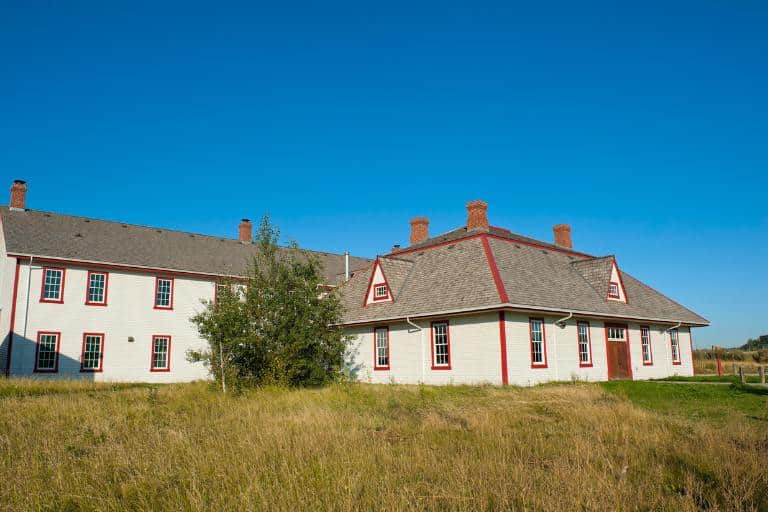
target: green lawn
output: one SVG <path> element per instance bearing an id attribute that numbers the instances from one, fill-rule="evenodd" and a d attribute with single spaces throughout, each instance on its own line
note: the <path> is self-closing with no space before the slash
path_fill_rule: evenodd
<path id="1" fill-rule="evenodd" d="M 726 382 L 735 384 L 739 384 L 739 376 L 737 375 L 728 374 L 720 376 L 716 375 L 697 375 L 688 377 L 678 376 L 669 377 L 661 379 L 656 379 L 659 381 L 692 382 Z M 747 375 L 746 378 L 747 383 L 761 383 L 758 375 Z"/>
<path id="2" fill-rule="evenodd" d="M 666 414 L 699 420 L 710 420 L 718 422 L 735 419 L 766 426 L 768 429 L 768 389 L 747 386 L 743 387 L 738 385 L 681 384 L 650 382 L 613 381 L 600 384 L 603 388 L 617 395 L 625 397 L 635 404 L 647 409 Z"/>

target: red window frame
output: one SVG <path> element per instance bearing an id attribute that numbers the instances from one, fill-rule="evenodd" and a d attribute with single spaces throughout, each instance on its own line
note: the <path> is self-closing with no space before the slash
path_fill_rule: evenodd
<path id="1" fill-rule="evenodd" d="M 158 334 L 156 335 L 152 335 L 152 339 L 150 349 L 150 372 L 170 372 L 171 366 L 171 355 L 172 337 L 169 335 Z M 166 367 L 155 367 L 154 351 L 155 344 L 155 340 L 159 338 L 168 340 L 166 356 Z"/>
<path id="2" fill-rule="evenodd" d="M 547 348 L 546 339 L 546 330 L 544 318 L 532 317 L 529 320 L 529 344 L 530 354 L 531 368 L 547 368 L 548 366 Z M 541 321 L 542 339 L 542 350 L 543 362 L 534 363 L 533 352 L 533 331 L 532 327 L 534 321 Z"/>
<path id="3" fill-rule="evenodd" d="M 104 333 L 85 332 L 87 333 L 83 333 L 82 342 L 81 355 L 81 359 L 80 372 L 87 373 L 96 373 L 103 372 L 104 351 L 105 341 L 105 337 Z M 94 369 L 95 368 L 84 368 L 84 359 L 86 344 L 86 338 L 89 336 L 99 336 L 101 340 L 100 344 L 99 361 L 99 367 Z"/>
<path id="4" fill-rule="evenodd" d="M 577 324 L 577 354 L 579 362 L 579 366 L 583 368 L 589 367 L 593 367 L 592 349 L 591 338 L 591 327 L 589 321 L 578 321 Z M 579 330 L 582 325 L 586 326 L 587 340 L 587 344 L 589 356 L 589 362 L 582 362 L 581 357 L 581 345 L 580 334 Z"/>
<path id="5" fill-rule="evenodd" d="M 608 297 L 610 298 L 617 299 L 621 299 L 620 283 L 616 282 L 610 281 L 608 285 Z M 610 292 L 615 285 L 616 292 L 615 294 Z"/>
<path id="6" fill-rule="evenodd" d="M 389 330 L 388 326 L 379 326 L 374 328 L 373 333 L 374 362 L 374 370 L 380 371 L 383 370 L 390 370 L 391 359 L 390 358 L 390 345 Z M 387 365 L 379 365 L 378 362 L 377 331 L 381 330 L 386 330 L 386 347 Z"/>
<path id="7" fill-rule="evenodd" d="M 94 306 L 99 306 L 106 307 L 108 298 L 109 272 L 101 271 L 93 271 L 89 270 L 87 273 L 86 286 L 86 296 L 85 305 Z M 96 274 L 100 274 L 105 276 L 104 289 L 104 298 L 103 302 L 94 302 L 90 300 L 90 282 L 91 276 Z"/>
<path id="8" fill-rule="evenodd" d="M 451 352 L 450 329 L 450 324 L 448 320 L 439 320 L 431 322 L 430 327 L 431 362 L 431 370 L 451 370 Z M 447 356 L 447 364 L 437 365 L 435 357 L 435 324 L 445 324 L 446 328 Z"/>
<path id="9" fill-rule="evenodd" d="M 62 304 L 64 301 L 65 281 L 66 273 L 66 269 L 63 267 L 48 267 L 44 266 L 42 269 L 41 290 L 40 295 L 40 303 L 51 303 Z M 45 289 L 46 273 L 50 270 L 61 271 L 61 281 L 59 299 L 49 299 L 44 297 Z"/>
<path id="10" fill-rule="evenodd" d="M 390 297 L 388 283 L 384 282 L 373 285 L 373 301 L 389 300 Z M 376 291 L 377 287 L 382 287 L 382 285 L 385 289 L 386 293 L 382 296 L 377 296 Z"/>
<path id="11" fill-rule="evenodd" d="M 672 357 L 672 365 L 682 365 L 682 356 L 680 346 L 681 348 L 679 337 L 679 329 L 669 329 L 670 343 L 670 354 Z M 672 348 L 673 335 L 672 337 L 673 331 L 675 334 L 674 338 L 677 342 L 677 360 L 674 359 L 674 352 Z"/>
<path id="12" fill-rule="evenodd" d="M 653 357 L 652 344 L 651 331 L 650 326 L 644 325 L 640 325 L 641 356 L 642 362 L 644 366 L 653 366 Z M 647 329 L 648 337 L 647 335 L 648 343 L 648 349 L 649 359 L 647 362 L 645 359 L 645 355 L 643 351 L 643 331 Z"/>
<path id="13" fill-rule="evenodd" d="M 154 291 L 153 304 L 153 309 L 166 310 L 173 310 L 174 301 L 175 297 L 175 279 L 172 277 L 166 277 L 156 276 Z M 157 304 L 157 296 L 159 285 L 160 280 L 166 281 L 170 281 L 170 300 L 168 306 L 161 306 Z"/>
<path id="14" fill-rule="evenodd" d="M 35 352 L 35 360 L 33 372 L 36 373 L 58 373 L 59 356 L 60 350 L 61 333 L 56 331 L 38 331 Z M 44 335 L 56 335 L 56 343 L 54 361 L 54 369 L 41 369 L 38 367 L 40 344 L 40 338 Z"/>

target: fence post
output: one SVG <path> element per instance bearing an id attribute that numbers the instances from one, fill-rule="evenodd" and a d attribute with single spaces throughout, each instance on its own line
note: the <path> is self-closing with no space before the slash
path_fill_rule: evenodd
<path id="1" fill-rule="evenodd" d="M 737 373 L 737 367 L 736 363 L 733 363 L 733 374 L 736 375 Z"/>
<path id="2" fill-rule="evenodd" d="M 743 366 L 740 366 L 739 369 L 739 376 L 740 382 L 742 385 L 746 384 L 746 379 Z"/>
<path id="3" fill-rule="evenodd" d="M 760 366 L 758 370 L 759 371 L 760 381 L 761 384 L 765 384 L 766 383 L 765 368 L 764 366 Z"/>

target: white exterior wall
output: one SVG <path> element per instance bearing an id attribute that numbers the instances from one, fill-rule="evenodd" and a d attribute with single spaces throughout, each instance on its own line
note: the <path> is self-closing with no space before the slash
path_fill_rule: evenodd
<path id="1" fill-rule="evenodd" d="M 672 364 L 670 333 L 666 332 L 669 327 L 650 324 L 641 324 L 650 328 L 652 355 L 652 365 L 643 365 L 642 354 L 640 324 L 629 324 L 629 334 L 633 380 L 643 380 L 661 378 L 669 376 L 690 376 L 694 375 L 691 345 L 690 329 L 681 327 L 678 331 L 678 335 L 681 364 L 677 365 Z"/>
<path id="2" fill-rule="evenodd" d="M 174 276 L 173 310 L 154 310 L 155 274 L 109 270 L 107 306 L 85 306 L 88 268 L 65 266 L 64 303 L 40 303 L 42 266 L 33 261 L 30 281 L 29 264 L 22 261 L 19 278 L 11 368 L 11 375 L 45 378 L 79 378 L 101 381 L 181 382 L 208 378 L 207 369 L 200 363 L 189 363 L 186 358 L 187 349 L 204 349 L 208 344 L 197 335 L 196 327 L 189 321 L 192 316 L 203 309 L 201 299 L 214 299 L 214 283 L 210 280 Z M 56 331 L 61 332 L 58 373 L 33 373 L 38 331 Z M 103 372 L 80 372 L 80 365 L 83 337 L 85 333 L 104 333 Z M 169 335 L 171 339 L 170 372 L 150 372 L 152 335 Z M 9 314 L 16 260 L 6 258 L 2 287 L 3 311 L 2 325 L 3 333 L 9 332 L 5 303 Z M 26 296 L 29 283 L 29 302 Z M 135 341 L 129 342 L 128 337 L 133 337 Z"/>
<path id="3" fill-rule="evenodd" d="M 390 370 L 374 370 L 374 326 L 354 327 L 345 331 L 354 338 L 350 346 L 350 362 L 359 381 L 377 383 L 474 384 L 502 384 L 501 348 L 498 312 L 449 318 L 451 370 L 432 370 L 431 365 L 431 323 L 428 319 L 415 321 L 423 330 L 417 330 L 403 322 L 376 325 L 389 328 Z M 546 339 L 547 367 L 531 367 L 529 315 L 525 313 L 505 312 L 505 318 L 508 376 L 509 384 L 526 386 L 553 381 L 581 380 L 586 381 L 608 381 L 605 324 L 610 323 L 595 319 L 573 318 L 567 321 L 563 329 L 554 324 L 561 316 L 534 316 L 543 319 Z M 689 328 L 679 328 L 681 365 L 672 365 L 668 327 L 650 324 L 653 364 L 646 366 L 642 364 L 640 324 L 628 323 L 629 348 L 634 380 L 642 380 L 677 375 L 693 375 L 692 357 Z M 583 367 L 579 364 L 577 322 L 588 322 L 592 354 L 592 365 Z"/>
<path id="4" fill-rule="evenodd" d="M 451 369 L 432 370 L 431 331 L 431 322 L 427 320 L 414 321 L 422 329 L 420 331 L 402 321 L 377 327 L 389 326 L 390 370 L 374 370 L 374 326 L 356 327 L 346 332 L 354 337 L 350 347 L 352 362 L 358 380 L 376 383 L 473 384 L 501 384 L 500 348 L 498 314 L 494 312 L 480 315 L 453 317 L 449 319 L 450 355 Z"/>

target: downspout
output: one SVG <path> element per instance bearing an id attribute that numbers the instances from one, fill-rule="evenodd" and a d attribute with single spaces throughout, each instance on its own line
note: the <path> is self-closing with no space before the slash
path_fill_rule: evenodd
<path id="1" fill-rule="evenodd" d="M 677 329 L 682 326 L 682 322 L 678 322 L 676 325 L 667 329 L 666 328 L 666 332 L 671 332 L 669 331 Z"/>
<path id="2" fill-rule="evenodd" d="M 424 333 L 422 328 L 410 320 L 410 317 L 406 316 L 406 323 L 413 327 L 420 332 L 421 361 L 421 383 L 425 382 L 424 381 L 425 375 L 425 358 L 424 337 Z"/>
<path id="3" fill-rule="evenodd" d="M 15 272 L 14 277 L 12 299 L 10 315 L 8 341 L 8 346 L 6 354 L 5 373 L 6 378 L 10 376 L 10 370 L 13 344 L 13 340 L 15 327 L 16 309 L 19 276 L 20 270 L 20 262 L 19 258 L 16 258 Z"/>
<path id="4" fill-rule="evenodd" d="M 30 256 L 28 271 L 28 277 L 26 297 L 25 313 L 25 317 L 23 334 L 25 341 L 27 338 L 27 332 L 29 309 L 30 294 L 31 276 L 32 268 L 34 256 Z M 63 300 L 63 291 L 64 293 L 63 286 L 61 291 L 62 295 Z"/>
<path id="5" fill-rule="evenodd" d="M 554 369 L 555 371 L 555 381 L 559 380 L 559 364 L 557 356 L 557 331 L 554 329 L 553 334 L 554 337 L 553 342 Z M 574 317 L 573 312 L 569 312 L 567 316 L 555 321 L 555 325 L 563 329 L 566 327 L 566 322 Z"/>
<path id="6" fill-rule="evenodd" d="M 562 328 L 566 328 L 565 327 L 566 322 L 572 318 L 574 317 L 573 312 L 569 312 L 567 316 L 556 321 L 554 323 Z"/>

